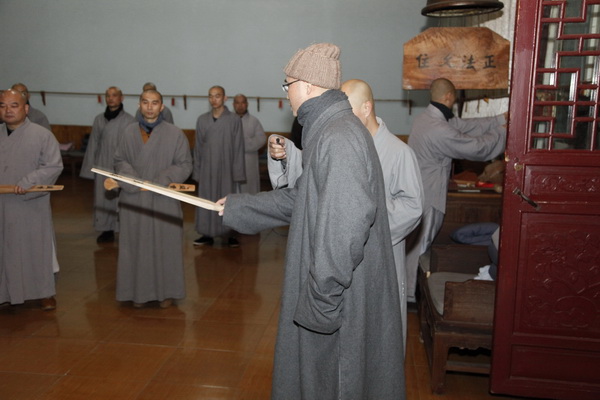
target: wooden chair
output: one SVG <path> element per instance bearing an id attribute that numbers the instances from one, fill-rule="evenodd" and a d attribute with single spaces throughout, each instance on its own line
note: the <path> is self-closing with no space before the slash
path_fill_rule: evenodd
<path id="1" fill-rule="evenodd" d="M 419 312 L 421 335 L 427 353 L 431 374 L 431 388 L 433 393 L 440 394 L 444 392 L 446 371 L 456 371 L 489 374 L 490 368 L 489 362 L 466 362 L 449 358 L 449 350 L 454 347 L 468 350 L 486 349 L 491 350 L 494 307 L 495 285 L 493 281 L 484 281 L 471 279 L 479 273 L 479 268 L 490 263 L 486 246 L 477 246 L 453 244 L 432 246 L 428 254 L 421 257 L 418 280 L 419 284 Z"/>

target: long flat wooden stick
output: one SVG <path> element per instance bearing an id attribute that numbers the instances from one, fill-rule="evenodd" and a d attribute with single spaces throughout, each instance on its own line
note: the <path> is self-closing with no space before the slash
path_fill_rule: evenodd
<path id="1" fill-rule="evenodd" d="M 65 187 L 62 185 L 36 185 L 26 190 L 26 192 L 31 192 L 52 191 L 60 191 Z M 14 194 L 15 185 L 0 185 L 0 194 Z"/>
<path id="2" fill-rule="evenodd" d="M 172 183 L 167 187 L 173 190 L 180 192 L 194 192 L 196 188 L 193 184 L 176 183 Z M 111 178 L 106 178 L 103 185 L 106 190 L 111 190 L 119 188 L 118 182 Z M 139 189 L 142 190 L 148 190 L 146 189 Z"/>
<path id="3" fill-rule="evenodd" d="M 146 189 L 150 191 L 164 195 L 168 197 L 182 201 L 193 205 L 199 207 L 214 211 L 220 211 L 224 209 L 224 207 L 208 200 L 193 196 L 147 182 L 137 179 L 127 177 L 114 173 L 96 168 L 92 168 L 91 171 L 98 174 L 139 187 Z"/>

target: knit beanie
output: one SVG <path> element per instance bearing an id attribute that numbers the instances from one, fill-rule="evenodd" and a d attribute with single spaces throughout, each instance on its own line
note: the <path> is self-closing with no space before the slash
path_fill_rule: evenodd
<path id="1" fill-rule="evenodd" d="M 320 87 L 328 89 L 339 89 L 341 85 L 341 68 L 339 60 L 340 50 L 336 45 L 328 43 L 318 43 L 297 51 L 295 55 L 290 60 L 284 69 L 286 76 L 301 80 Z"/>

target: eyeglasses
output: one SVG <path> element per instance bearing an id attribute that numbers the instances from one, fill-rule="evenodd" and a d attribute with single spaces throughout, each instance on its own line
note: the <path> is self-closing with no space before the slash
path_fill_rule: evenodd
<path id="1" fill-rule="evenodd" d="M 289 86 L 293 84 L 294 83 L 301 81 L 299 79 L 291 82 L 285 82 L 282 86 L 283 91 L 287 93 L 289 89 Z"/>

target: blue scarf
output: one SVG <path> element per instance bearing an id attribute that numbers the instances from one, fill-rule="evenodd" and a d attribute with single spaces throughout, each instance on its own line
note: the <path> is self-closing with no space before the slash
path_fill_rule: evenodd
<path id="1" fill-rule="evenodd" d="M 155 122 L 151 123 L 146 121 L 141 114 L 137 117 L 137 120 L 139 124 L 139 125 L 147 134 L 151 134 L 153 129 L 163 121 L 163 116 L 160 112 L 159 116 Z"/>

